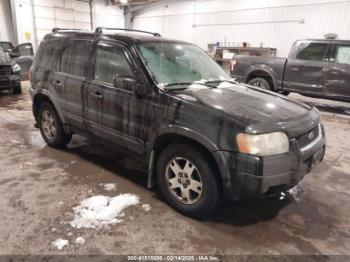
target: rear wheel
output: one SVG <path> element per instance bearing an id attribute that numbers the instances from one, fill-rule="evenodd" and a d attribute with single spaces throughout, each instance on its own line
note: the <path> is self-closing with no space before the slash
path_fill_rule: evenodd
<path id="1" fill-rule="evenodd" d="M 248 84 L 259 88 L 268 90 L 272 90 L 272 88 L 270 84 L 266 79 L 259 77 L 255 78 L 254 78 L 248 82 Z"/>
<path id="2" fill-rule="evenodd" d="M 171 144 L 161 152 L 157 164 L 157 178 L 160 191 L 167 203 L 179 212 L 192 217 L 202 217 L 212 212 L 219 204 L 221 197 L 219 183 L 216 177 L 215 171 L 211 165 L 209 160 L 206 155 L 199 149 L 189 144 L 183 143 L 178 144 Z"/>
<path id="3" fill-rule="evenodd" d="M 65 133 L 63 129 L 62 125 L 55 110 L 51 104 L 47 103 L 40 104 L 38 115 L 38 124 L 42 135 L 44 139 L 49 146 L 56 147 L 61 147 L 69 143 L 71 139 L 71 135 Z"/>
<path id="4" fill-rule="evenodd" d="M 13 89 L 13 94 L 21 94 L 22 93 L 21 84 L 16 85 Z"/>

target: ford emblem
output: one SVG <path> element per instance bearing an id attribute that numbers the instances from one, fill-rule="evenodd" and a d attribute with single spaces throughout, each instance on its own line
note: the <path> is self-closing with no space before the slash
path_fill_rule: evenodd
<path id="1" fill-rule="evenodd" d="M 314 139 L 315 135 L 314 136 L 314 132 L 310 132 L 308 136 L 308 138 L 310 141 Z"/>

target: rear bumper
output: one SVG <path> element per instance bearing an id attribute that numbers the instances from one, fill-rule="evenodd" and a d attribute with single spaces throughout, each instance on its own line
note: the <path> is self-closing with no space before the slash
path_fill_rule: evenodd
<path id="1" fill-rule="evenodd" d="M 325 135 L 322 125 L 321 128 L 322 130 L 320 138 L 315 140 L 310 147 L 300 149 L 295 141 L 291 139 L 290 146 L 290 151 L 283 154 L 271 156 L 260 157 L 237 153 L 229 152 L 216 152 L 213 154 L 221 154 L 221 158 L 224 162 L 223 164 L 228 169 L 220 171 L 228 173 L 223 174 L 224 186 L 224 191 L 226 196 L 231 199 L 235 199 L 256 197 L 263 197 L 278 194 L 294 186 L 317 164 L 322 161 L 325 153 Z"/>

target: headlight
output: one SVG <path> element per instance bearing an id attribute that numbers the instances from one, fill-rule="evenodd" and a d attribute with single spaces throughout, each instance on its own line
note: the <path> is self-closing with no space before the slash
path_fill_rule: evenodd
<path id="1" fill-rule="evenodd" d="M 249 154 L 256 155 L 272 155 L 284 153 L 289 151 L 289 142 L 288 138 L 286 134 L 281 132 L 274 132 L 274 133 L 255 135 L 241 133 L 236 136 L 239 152 Z"/>
<path id="2" fill-rule="evenodd" d="M 17 64 L 14 64 L 12 67 L 12 69 L 13 73 L 17 73 L 21 71 L 21 67 Z"/>

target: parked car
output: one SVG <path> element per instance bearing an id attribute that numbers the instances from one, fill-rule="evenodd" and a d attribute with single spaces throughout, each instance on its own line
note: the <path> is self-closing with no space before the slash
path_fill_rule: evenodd
<path id="1" fill-rule="evenodd" d="M 95 139 L 144 160 L 148 167 L 148 188 L 157 183 L 163 197 L 170 205 L 183 214 L 200 217 L 212 212 L 219 203 L 223 195 L 232 199 L 267 196 L 278 193 L 296 185 L 315 164 L 322 160 L 325 152 L 325 134 L 317 109 L 308 105 L 294 101 L 275 93 L 235 82 L 200 48 L 185 42 L 168 40 L 152 33 L 119 33 L 98 28 L 95 33 L 54 29 L 52 34 L 46 35 L 40 46 L 31 69 L 31 93 L 34 117 L 44 139 L 49 146 L 58 147 L 66 145 L 75 133 L 87 134 Z"/>
<path id="2" fill-rule="evenodd" d="M 286 94 L 294 92 L 309 96 L 350 102 L 350 41 L 332 40 L 300 40 L 295 42 L 289 54 L 288 58 L 271 58 L 261 57 L 235 56 L 231 63 L 231 76 L 237 79 L 237 81 L 250 84 L 258 87 Z"/>
<path id="3" fill-rule="evenodd" d="M 21 92 L 20 72 L 21 70 L 20 66 L 8 56 L 8 55 L 0 46 L 0 90 L 12 90 L 14 94 L 20 94 Z"/>
<path id="4" fill-rule="evenodd" d="M 0 41 L 0 47 L 7 52 L 10 57 L 11 58 L 18 64 L 20 65 L 21 69 L 21 80 L 28 80 L 28 73 L 29 69 L 31 66 L 33 61 L 34 55 L 33 47 L 31 43 L 24 43 L 19 45 L 15 47 L 12 42 L 6 42 L 2 41 L 1 43 Z"/>

